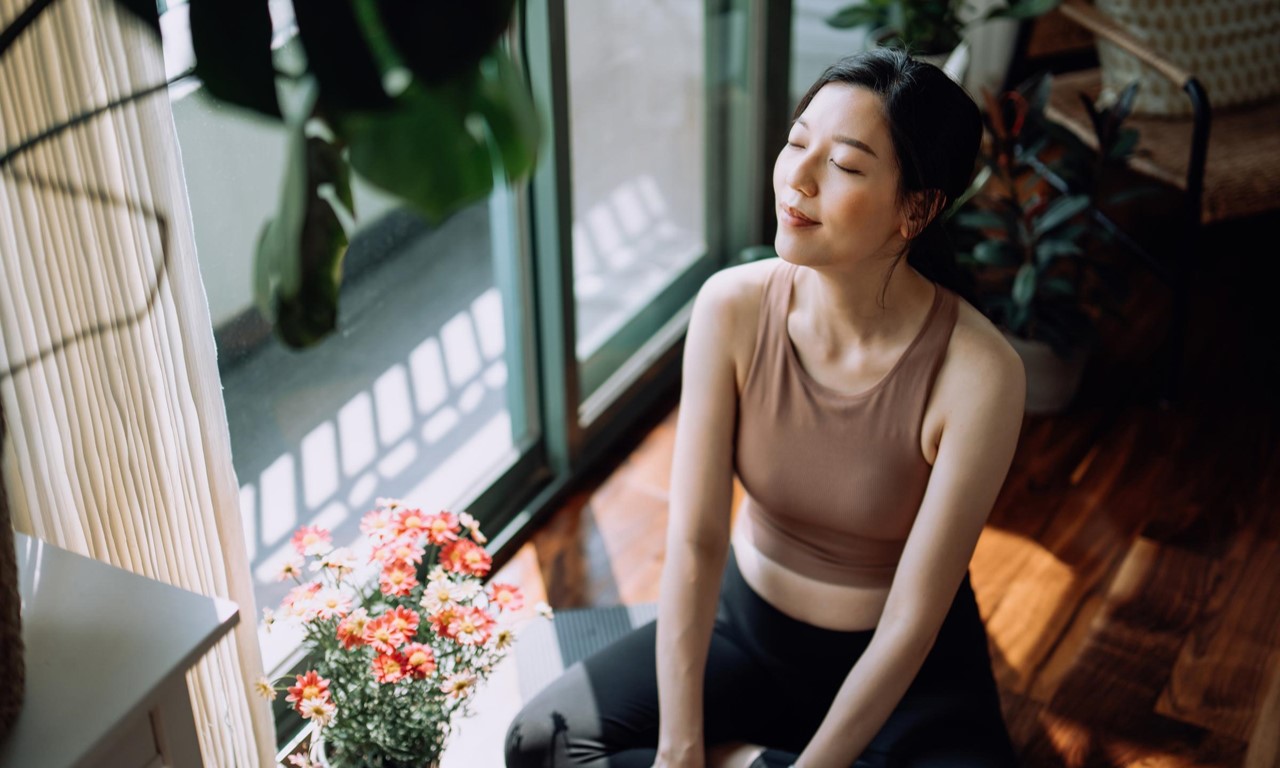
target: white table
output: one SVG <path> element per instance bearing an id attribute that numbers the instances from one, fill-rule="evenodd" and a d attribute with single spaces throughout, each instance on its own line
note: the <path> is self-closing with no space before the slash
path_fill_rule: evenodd
<path id="1" fill-rule="evenodd" d="M 196 594 L 52 546 L 23 534 L 15 534 L 25 649 L 26 693 L 20 714 L 9 736 L 0 745 L 0 768 L 158 768 L 162 766 L 197 767 L 202 765 L 184 673 L 239 621 L 237 604 Z"/>

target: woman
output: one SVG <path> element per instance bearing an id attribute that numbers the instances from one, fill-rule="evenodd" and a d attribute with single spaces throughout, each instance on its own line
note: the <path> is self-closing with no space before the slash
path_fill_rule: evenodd
<path id="1" fill-rule="evenodd" d="M 821 768 L 860 766 L 1010 766 L 1016 764 L 1001 714 L 984 630 L 968 578 L 969 559 L 1011 464 L 1022 422 L 1026 386 L 1020 359 L 990 322 L 942 282 L 953 263 L 938 216 L 970 181 L 982 129 L 971 97 L 938 69 L 886 48 L 840 60 L 823 74 L 802 100 L 773 176 L 778 222 L 776 258 L 734 267 L 715 274 L 699 292 L 689 327 L 672 474 L 669 525 L 657 620 L 573 668 L 528 703 L 508 731 L 507 768 L 531 766 L 731 766 Z M 736 472 L 747 494 L 731 524 L 732 481 Z"/>

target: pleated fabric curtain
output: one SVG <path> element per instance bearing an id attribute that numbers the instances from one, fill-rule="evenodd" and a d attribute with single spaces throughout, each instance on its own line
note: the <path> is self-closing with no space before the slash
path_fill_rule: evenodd
<path id="1" fill-rule="evenodd" d="M 194 592 L 234 600 L 241 609 L 239 625 L 187 674 L 202 750 L 207 766 L 256 768 L 273 764 L 275 739 L 268 704 L 252 693 L 252 682 L 262 674 L 255 606 L 208 308 L 200 278 L 176 135 L 167 95 L 163 91 L 99 116 L 21 154 L 0 171 L 0 396 L 9 426 L 2 459 L 15 529 L 58 546 Z M 165 80 L 160 41 L 109 0 L 56 0 L 0 60 L 0 147 L 7 149 L 68 118 Z M 30 0 L 0 0 L 0 29 L 19 16 Z"/>

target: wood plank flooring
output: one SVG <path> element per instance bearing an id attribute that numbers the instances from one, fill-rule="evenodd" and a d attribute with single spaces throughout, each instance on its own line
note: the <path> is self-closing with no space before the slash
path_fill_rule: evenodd
<path id="1" fill-rule="evenodd" d="M 1274 243 L 1276 218 L 1206 233 L 1211 259 L 1198 268 L 1183 400 L 1173 409 L 1158 408 L 1149 396 L 1158 375 L 1153 350 L 1168 316 L 1168 291 L 1138 270 L 1123 314 L 1108 323 L 1077 401 L 1061 415 L 1027 416 L 1014 464 L 972 560 L 973 582 L 987 626 L 1007 720 L 1025 763 L 1033 768 L 1280 767 L 1280 420 L 1276 400 L 1280 366 L 1274 255 L 1263 256 L 1252 243 Z M 545 521 L 501 572 L 560 609 L 657 600 L 675 419 L 674 403 L 628 453 Z"/>

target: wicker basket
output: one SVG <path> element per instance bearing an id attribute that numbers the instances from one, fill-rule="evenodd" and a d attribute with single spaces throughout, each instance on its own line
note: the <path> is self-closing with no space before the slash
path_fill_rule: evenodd
<path id="1" fill-rule="evenodd" d="M 21 603 L 19 591 L 15 545 L 2 468 L 0 466 L 0 682 L 0 741 L 7 736 L 21 708 L 25 693 L 24 647 L 21 628 Z M 3 451 L 5 431 L 3 410 L 0 406 L 0 456 Z"/>
<path id="2" fill-rule="evenodd" d="M 1280 96 L 1280 3 L 1275 0 L 1095 0 L 1096 7 L 1126 27 L 1132 34 L 1202 81 L 1207 90 L 1211 106 L 1216 110 L 1259 103 Z M 1109 42 L 1099 39 L 1097 45 L 1103 80 L 1103 99 L 1112 98 L 1134 80 L 1140 81 L 1133 111 L 1139 115 L 1185 116 L 1191 113 L 1190 101 L 1179 88 Z"/>

